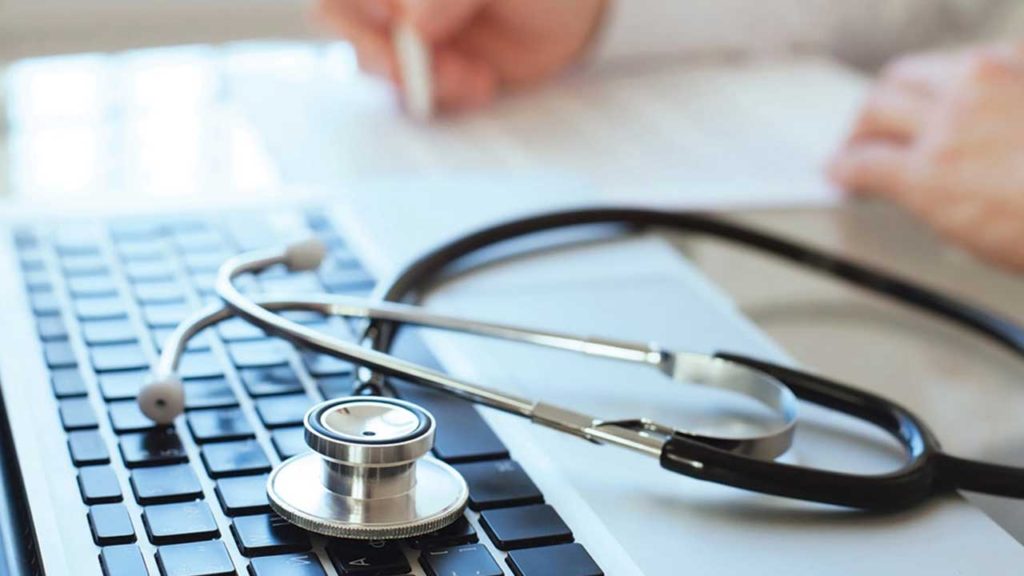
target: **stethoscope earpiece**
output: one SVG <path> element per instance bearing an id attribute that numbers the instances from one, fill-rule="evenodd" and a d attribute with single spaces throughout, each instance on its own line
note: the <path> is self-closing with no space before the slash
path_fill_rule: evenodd
<path id="1" fill-rule="evenodd" d="M 315 237 L 301 241 L 288 245 L 284 253 L 284 263 L 290 272 L 298 272 L 318 269 L 326 255 L 327 249 L 325 244 Z"/>
<path id="2" fill-rule="evenodd" d="M 170 425 L 175 418 L 184 412 L 185 406 L 185 396 L 183 384 L 179 378 L 171 376 L 166 378 L 153 380 L 144 386 L 140 391 L 138 397 L 138 405 L 143 414 L 156 423 L 162 425 Z"/>

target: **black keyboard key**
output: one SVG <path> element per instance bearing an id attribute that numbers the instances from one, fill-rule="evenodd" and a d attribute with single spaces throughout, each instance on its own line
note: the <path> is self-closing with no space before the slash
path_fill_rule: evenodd
<path id="1" fill-rule="evenodd" d="M 262 515 L 238 517 L 232 520 L 231 530 L 242 554 L 249 557 L 306 551 L 311 547 L 308 533 L 275 514 Z"/>
<path id="2" fill-rule="evenodd" d="M 220 263 L 230 255 L 225 252 L 225 240 L 218 231 L 206 229 L 202 230 L 175 232 L 174 241 L 176 245 L 186 256 L 197 255 L 206 255 L 212 253 L 216 258 L 215 262 Z"/>
<path id="3" fill-rule="evenodd" d="M 513 551 L 508 556 L 506 561 L 515 576 L 546 576 L 554 574 L 561 576 L 604 576 L 603 572 L 580 544 L 572 543 L 545 547 Z"/>
<path id="4" fill-rule="evenodd" d="M 124 504 L 116 503 L 112 504 L 100 504 L 89 507 L 88 518 L 94 540 L 100 546 L 115 544 L 122 544 L 134 542 L 136 538 L 130 517 Z"/>
<path id="5" fill-rule="evenodd" d="M 204 464 L 210 477 L 215 478 L 253 474 L 270 471 L 271 465 L 259 444 L 254 440 L 233 441 L 204 445 L 201 453 Z"/>
<path id="6" fill-rule="evenodd" d="M 148 367 L 149 363 L 141 347 L 134 344 L 116 344 L 90 347 L 90 354 L 94 370 L 100 372 L 144 369 Z"/>
<path id="7" fill-rule="evenodd" d="M 479 542 L 476 531 L 464 516 L 453 523 L 439 530 L 412 538 L 408 541 L 409 545 L 416 549 L 439 548 L 444 548 Z"/>
<path id="8" fill-rule="evenodd" d="M 197 334 L 190 339 L 186 347 L 186 352 L 201 352 L 210 350 L 210 340 L 208 336 L 208 332 L 204 332 Z M 163 328 L 155 328 L 151 330 L 154 343 L 158 351 L 162 351 L 173 331 L 175 327 L 167 327 Z"/>
<path id="9" fill-rule="evenodd" d="M 53 289 L 49 274 L 46 270 L 32 270 L 23 272 L 23 275 L 27 289 L 31 292 L 49 292 Z"/>
<path id="10" fill-rule="evenodd" d="M 237 406 L 238 402 L 233 390 L 225 378 L 221 377 L 199 379 L 184 380 L 186 410 L 198 409 Z"/>
<path id="11" fill-rule="evenodd" d="M 41 316 L 56 315 L 60 313 L 60 301 L 52 291 L 42 291 L 40 292 L 34 292 L 30 294 L 30 302 L 32 310 L 36 316 Z"/>
<path id="12" fill-rule="evenodd" d="M 41 248 L 37 245 L 32 247 L 25 247 L 17 251 L 21 266 L 23 270 L 30 271 L 40 270 L 45 268 L 45 257 Z"/>
<path id="13" fill-rule="evenodd" d="M 97 275 L 77 276 L 67 278 L 67 285 L 71 295 L 75 298 L 104 297 L 117 296 L 117 286 L 112 276 L 105 274 L 95 274 Z"/>
<path id="14" fill-rule="evenodd" d="M 251 368 L 239 371 L 239 376 L 246 389 L 251 396 L 266 396 L 302 392 L 303 386 L 294 370 L 288 365 L 260 368 Z"/>
<path id="15" fill-rule="evenodd" d="M 329 399 L 337 398 L 351 395 L 355 388 L 355 381 L 354 374 L 349 375 L 336 376 L 317 379 L 317 386 L 324 398 Z"/>
<path id="16" fill-rule="evenodd" d="M 98 423 L 94 410 L 93 410 L 87 397 L 78 397 L 74 398 L 66 398 L 59 401 L 59 408 L 60 416 L 64 429 L 69 431 L 96 428 Z"/>
<path id="17" fill-rule="evenodd" d="M 219 530 L 216 522 L 207 504 L 201 500 L 196 501 L 146 506 L 143 513 L 144 524 L 149 540 L 155 544 L 173 544 L 218 538 Z"/>
<path id="18" fill-rule="evenodd" d="M 136 370 L 132 371 L 111 372 L 98 374 L 97 378 L 103 398 L 108 401 L 133 399 L 137 397 L 139 391 L 150 379 L 152 374 L 147 370 Z"/>
<path id="19" fill-rule="evenodd" d="M 108 404 L 109 417 L 114 430 L 118 434 L 130 432 L 142 432 L 157 428 L 156 424 L 142 413 L 135 401 L 122 401 L 118 402 L 112 402 Z"/>
<path id="20" fill-rule="evenodd" d="M 123 344 L 137 342 L 137 336 L 131 321 L 125 318 L 120 319 L 83 321 L 81 325 L 84 340 L 91 346 L 113 344 Z"/>
<path id="21" fill-rule="evenodd" d="M 189 352 L 209 351 L 210 347 L 210 341 L 206 332 L 201 332 L 189 340 L 186 349 Z M 151 331 L 154 343 L 158 351 L 162 351 L 166 343 L 168 338 L 174 330 L 174 328 L 156 328 Z"/>
<path id="22" fill-rule="evenodd" d="M 272 442 L 278 454 L 281 459 L 286 459 L 304 452 L 309 449 L 304 438 L 304 428 L 300 426 L 298 427 L 292 427 L 275 429 L 271 433 Z"/>
<path id="23" fill-rule="evenodd" d="M 527 506 L 489 510 L 481 512 L 481 525 L 498 548 L 504 550 L 537 547 L 570 542 L 574 539 L 572 532 L 553 508 L 545 503 Z"/>
<path id="24" fill-rule="evenodd" d="M 159 547 L 156 556 L 157 564 L 163 576 L 232 576 L 236 574 L 234 565 L 224 544 L 218 540 L 201 542 L 167 545 Z"/>
<path id="25" fill-rule="evenodd" d="M 215 288 L 216 280 L 216 273 L 210 272 L 208 273 L 193 273 L 191 276 L 192 283 L 197 291 L 203 296 L 216 297 L 216 292 Z M 246 322 L 236 318 L 219 324 L 217 330 L 221 333 L 221 328 L 227 323 L 233 322 L 237 320 L 243 324 Z M 261 331 L 258 337 L 263 337 L 264 335 Z M 231 340 L 228 338 L 224 338 L 223 332 L 221 337 L 227 340 Z"/>
<path id="26" fill-rule="evenodd" d="M 63 229 L 57 232 L 57 237 L 55 241 L 56 252 L 62 257 L 81 256 L 94 256 L 100 254 L 100 249 L 97 243 L 95 231 L 88 230 L 84 228 L 73 228 L 67 230 Z"/>
<path id="27" fill-rule="evenodd" d="M 100 561 L 104 576 L 148 576 L 148 571 L 138 546 L 130 544 L 105 547 L 101 548 Z"/>
<path id="28" fill-rule="evenodd" d="M 190 466 L 185 463 L 176 465 L 134 469 L 131 474 L 131 484 L 137 502 L 144 505 L 158 503 L 184 501 L 202 498 L 202 490 L 198 479 Z"/>
<path id="29" fill-rule="evenodd" d="M 83 502 L 90 505 L 95 504 L 120 502 L 123 497 L 117 476 L 112 468 L 108 466 L 87 466 L 79 470 L 77 479 Z"/>
<path id="30" fill-rule="evenodd" d="M 77 316 L 81 320 L 97 320 L 119 318 L 127 317 L 127 313 L 124 301 L 117 297 L 101 297 L 97 298 L 87 298 L 77 299 L 74 303 Z"/>
<path id="31" fill-rule="evenodd" d="M 254 437 L 254 431 L 241 410 L 237 408 L 218 409 L 197 411 L 190 412 L 187 416 L 188 425 L 196 442 L 200 443 L 242 439 Z"/>
<path id="32" fill-rule="evenodd" d="M 474 405 L 468 401 L 421 386 L 398 381 L 393 382 L 399 397 L 423 407 L 434 416 L 438 424 L 434 448 L 435 455 L 449 463 L 456 463 L 509 458 L 509 453 L 506 447 L 477 412 Z M 407 334 L 396 341 L 395 352 L 397 356 L 432 368 L 441 369 L 421 340 Z"/>
<path id="33" fill-rule="evenodd" d="M 167 255 L 162 244 L 158 238 L 118 242 L 117 246 L 117 250 L 120 255 L 122 260 L 126 262 L 139 262 L 163 260 Z"/>
<path id="34" fill-rule="evenodd" d="M 119 439 L 122 458 L 126 466 L 130 468 L 149 466 L 155 466 L 188 462 L 187 454 L 176 431 L 173 427 L 159 427 L 146 432 L 121 435 Z"/>
<path id="35" fill-rule="evenodd" d="M 66 340 L 68 336 L 67 328 L 61 316 L 57 315 L 41 316 L 37 318 L 37 331 L 41 339 L 45 342 L 60 340 Z"/>
<path id="36" fill-rule="evenodd" d="M 134 284 L 133 289 L 137 300 L 143 304 L 158 304 L 181 303 L 185 301 L 185 292 L 183 286 L 176 282 L 144 282 Z"/>
<path id="37" fill-rule="evenodd" d="M 240 318 L 234 318 L 217 324 L 217 330 L 222 339 L 229 342 L 260 339 L 266 338 L 266 334 L 259 328 L 248 322 Z"/>
<path id="38" fill-rule="evenodd" d="M 428 576 L 503 576 L 503 572 L 483 545 L 475 544 L 450 548 L 425 551 L 420 557 L 420 562 Z"/>
<path id="39" fill-rule="evenodd" d="M 247 476 L 223 478 L 217 481 L 215 492 L 225 514 L 231 516 L 266 513 L 271 511 L 267 497 L 266 490 L 267 475 L 257 475 L 255 476 Z"/>
<path id="40" fill-rule="evenodd" d="M 29 228 L 18 228 L 13 235 L 15 244 L 18 249 L 24 251 L 30 251 L 38 246 L 39 243 L 36 234 Z"/>
<path id="41" fill-rule="evenodd" d="M 83 430 L 68 433 L 68 446 L 74 466 L 79 466 L 109 463 L 109 452 L 103 438 L 97 430 Z"/>
<path id="42" fill-rule="evenodd" d="M 61 398 L 87 395 L 87 390 L 84 381 L 77 367 L 75 368 L 63 368 L 53 370 L 50 375 L 52 388 L 56 397 Z"/>
<path id="43" fill-rule="evenodd" d="M 70 278 L 82 276 L 109 275 L 109 269 L 105 258 L 97 254 L 84 255 L 66 256 L 61 258 L 61 265 L 66 276 Z"/>
<path id="44" fill-rule="evenodd" d="M 287 395 L 259 398 L 255 401 L 257 412 L 266 427 L 271 428 L 298 425 L 302 425 L 305 414 L 313 403 L 305 394 Z"/>
<path id="45" fill-rule="evenodd" d="M 34 246 L 30 246 L 21 247 L 17 252 L 22 269 L 27 270 L 37 270 L 45 268 L 45 256 L 42 248 L 37 244 Z"/>
<path id="46" fill-rule="evenodd" d="M 321 290 L 321 286 L 315 274 L 311 272 L 295 272 L 279 276 L 264 276 L 260 279 L 264 292 L 276 294 L 290 294 L 313 293 Z"/>
<path id="47" fill-rule="evenodd" d="M 131 219 L 119 220 L 109 222 L 107 226 L 111 235 L 116 240 L 118 248 L 128 245 L 134 245 L 140 243 L 151 242 L 158 239 L 162 236 L 164 230 L 161 224 L 155 221 L 132 218 Z"/>
<path id="48" fill-rule="evenodd" d="M 158 328 L 174 328 L 183 321 L 190 315 L 192 310 L 190 306 L 184 303 L 155 303 L 142 305 L 142 313 L 145 321 L 148 326 Z"/>
<path id="49" fill-rule="evenodd" d="M 167 262 L 159 260 L 131 260 L 124 263 L 124 271 L 128 278 L 133 282 L 161 282 L 172 281 L 174 278 L 174 267 Z"/>
<path id="50" fill-rule="evenodd" d="M 466 481 L 470 490 L 469 505 L 474 510 L 482 510 L 539 503 L 543 503 L 543 497 L 533 482 L 516 462 L 509 460 L 501 460 L 454 465 Z"/>
<path id="51" fill-rule="evenodd" d="M 234 365 L 239 368 L 256 368 L 282 365 L 287 363 L 288 357 L 288 346 L 280 340 L 266 339 L 260 340 L 233 342 L 227 344 L 229 354 Z"/>
<path id="52" fill-rule="evenodd" d="M 222 245 L 219 241 L 217 245 L 212 246 L 215 250 L 207 252 L 199 251 L 194 251 L 184 254 L 183 259 L 186 267 L 190 273 L 207 273 L 216 272 L 220 266 L 230 255 L 226 252 L 219 251 Z"/>
<path id="53" fill-rule="evenodd" d="M 338 269 L 322 271 L 320 278 L 325 289 L 329 292 L 346 294 L 370 292 L 375 284 L 373 277 L 361 269 L 350 269 L 348 270 Z"/>
<path id="54" fill-rule="evenodd" d="M 311 375 L 315 377 L 336 376 L 351 374 L 355 371 L 354 365 L 346 361 L 330 355 L 310 352 L 304 352 L 302 355 L 303 363 Z"/>
<path id="55" fill-rule="evenodd" d="M 256 558 L 252 560 L 249 566 L 249 576 L 327 576 L 317 556 L 311 553 L 293 554 Z"/>
<path id="56" fill-rule="evenodd" d="M 329 543 L 327 549 L 328 554 L 337 572 L 342 576 L 356 575 L 369 576 L 377 576 L 405 574 L 411 570 L 404 554 L 397 542 L 387 541 L 334 540 Z"/>
<path id="57" fill-rule="evenodd" d="M 65 368 L 77 366 L 77 360 L 73 349 L 68 341 L 63 340 L 47 342 L 44 345 L 44 354 L 47 365 L 51 368 Z"/>
<path id="58" fill-rule="evenodd" d="M 178 372 L 180 377 L 184 379 L 207 378 L 212 378 L 224 375 L 224 370 L 220 362 L 212 352 L 208 351 L 203 351 L 187 352 L 182 356 Z"/>

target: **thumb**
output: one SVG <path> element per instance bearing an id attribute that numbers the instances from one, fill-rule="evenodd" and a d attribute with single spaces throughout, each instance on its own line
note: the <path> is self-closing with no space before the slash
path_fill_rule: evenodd
<path id="1" fill-rule="evenodd" d="M 489 0 L 407 0 L 402 2 L 403 14 L 422 37 L 427 44 L 435 44 L 449 39 L 463 29 Z"/>
<path id="2" fill-rule="evenodd" d="M 829 175 L 834 182 L 850 192 L 869 195 L 875 195 L 893 198 L 903 195 L 906 191 L 908 158 L 909 152 L 907 148 L 891 142 L 865 142 L 850 145 L 835 156 L 829 164 Z"/>

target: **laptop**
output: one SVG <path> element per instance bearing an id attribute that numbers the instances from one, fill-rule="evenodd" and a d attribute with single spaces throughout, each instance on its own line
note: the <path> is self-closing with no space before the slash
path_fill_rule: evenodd
<path id="1" fill-rule="evenodd" d="M 162 574 L 514 576 L 729 574 L 1011 574 L 1019 572 L 1024 549 L 980 511 L 954 495 L 896 515 L 870 515 L 762 496 L 671 475 L 643 456 L 583 442 L 419 387 L 398 383 L 395 393 L 430 410 L 440 423 L 434 455 L 454 465 L 470 483 L 471 507 L 452 528 L 401 542 L 357 542 L 313 537 L 271 514 L 262 489 L 266 474 L 277 462 L 304 449 L 300 419 L 312 402 L 350 393 L 355 369 L 346 363 L 286 346 L 242 322 L 228 321 L 195 341 L 183 363 L 188 412 L 171 427 L 159 429 L 140 415 L 133 400 L 169 331 L 193 308 L 215 298 L 211 282 L 218 264 L 231 253 L 315 234 L 331 247 L 327 265 L 315 273 L 290 276 L 270 272 L 254 280 L 256 289 L 365 294 L 419 251 L 469 229 L 522 214 L 609 200 L 588 184 L 521 172 L 437 177 L 363 179 L 313 199 L 262 202 L 243 197 L 194 207 L 100 202 L 79 216 L 60 215 L 68 209 L 7 210 L 0 228 L 0 323 L 0 379 L 3 396 L 3 549 L 10 572 L 18 574 Z M 787 362 L 787 355 L 761 333 L 660 234 L 620 236 L 599 229 L 583 244 L 466 271 L 430 295 L 428 305 L 448 312 L 597 335 L 659 342 L 668 347 L 706 352 L 727 349 Z M 494 386 L 612 418 L 646 416 L 677 425 L 700 425 L 708 399 L 631 368 L 477 339 L 409 331 L 398 353 Z M 790 461 L 872 473 L 896 463 L 891 444 L 871 428 L 807 407 Z M 354 326 L 338 320 L 299 314 L 293 319 L 326 330 L 352 333 Z"/>

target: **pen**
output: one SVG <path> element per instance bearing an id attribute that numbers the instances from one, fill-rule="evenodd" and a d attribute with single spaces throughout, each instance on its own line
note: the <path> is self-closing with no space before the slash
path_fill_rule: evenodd
<path id="1" fill-rule="evenodd" d="M 405 108 L 412 117 L 420 121 L 429 120 L 434 111 L 432 68 L 430 50 L 419 34 L 407 20 L 400 20 L 391 34 L 397 58 Z"/>

